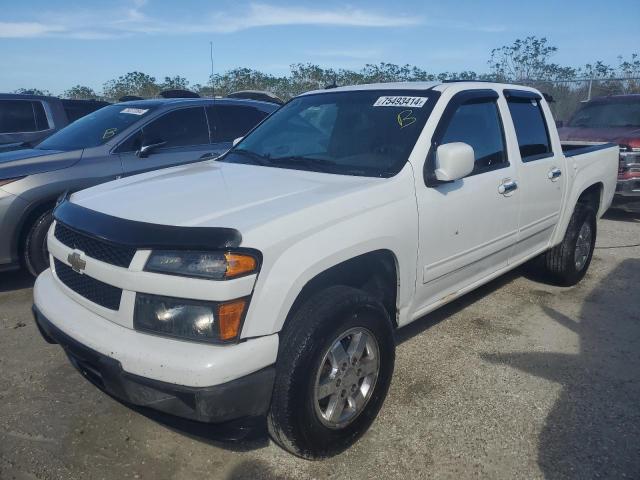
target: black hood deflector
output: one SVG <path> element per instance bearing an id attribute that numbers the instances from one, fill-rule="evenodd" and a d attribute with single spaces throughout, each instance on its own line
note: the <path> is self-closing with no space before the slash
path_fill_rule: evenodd
<path id="1" fill-rule="evenodd" d="M 155 224 L 130 220 L 116 217 L 83 207 L 71 202 L 67 198 L 63 198 L 54 211 L 54 218 L 72 229 L 110 243 L 129 246 L 140 249 L 208 250 L 234 248 L 242 243 L 242 236 L 236 229 L 217 227 L 189 227 Z"/>

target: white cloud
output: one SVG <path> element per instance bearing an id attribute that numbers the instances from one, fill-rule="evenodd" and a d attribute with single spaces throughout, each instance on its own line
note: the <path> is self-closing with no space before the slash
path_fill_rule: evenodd
<path id="1" fill-rule="evenodd" d="M 237 6 L 230 12 L 204 12 L 196 17 L 176 17 L 169 20 L 149 15 L 144 11 L 148 4 L 147 0 L 125 0 L 125 3 L 104 10 L 94 9 L 75 9 L 73 13 L 46 12 L 31 21 L 17 22 L 0 22 L 0 38 L 62 37 L 84 39 L 105 39 L 144 34 L 186 35 L 191 34 L 229 34 L 249 29 L 280 26 L 301 26 L 375 28 L 410 27 L 420 25 L 485 32 L 497 32 L 503 29 L 498 26 L 485 26 L 431 18 L 426 20 L 418 16 L 392 12 L 375 11 L 345 6 L 327 8 L 294 6 L 286 7 L 256 2 Z M 357 53 L 352 55 L 343 53 L 342 57 L 365 58 L 373 55 Z"/>
<path id="2" fill-rule="evenodd" d="M 65 32 L 65 27 L 58 25 L 49 25 L 38 22 L 0 22 L 0 37 L 5 38 L 26 38 L 43 36 Z"/>
<path id="3" fill-rule="evenodd" d="M 76 11 L 72 14 L 54 12 L 43 15 L 46 20 L 23 22 L 0 22 L 0 37 L 22 38 L 56 36 L 91 39 L 111 38 L 125 34 L 155 34 L 159 33 L 174 34 L 217 33 L 223 34 L 261 27 L 302 25 L 313 26 L 364 27 L 397 27 L 417 25 L 421 22 L 420 18 L 393 14 L 378 13 L 347 7 L 341 7 L 332 9 L 276 6 L 264 3 L 249 3 L 246 7 L 227 13 L 213 13 L 201 15 L 197 18 L 175 18 L 170 21 L 149 16 L 142 11 L 148 0 L 130 0 L 122 7 L 103 11 L 93 10 Z"/>

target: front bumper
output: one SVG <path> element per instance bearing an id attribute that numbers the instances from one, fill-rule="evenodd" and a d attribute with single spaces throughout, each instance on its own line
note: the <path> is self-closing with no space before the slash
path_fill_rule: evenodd
<path id="1" fill-rule="evenodd" d="M 269 407 L 275 374 L 274 366 L 270 366 L 240 378 L 213 387 L 188 387 L 146 378 L 124 371 L 120 362 L 96 351 L 75 340 L 51 323 L 34 304 L 33 310 L 35 321 L 43 337 L 47 342 L 60 344 L 72 363 L 86 378 L 103 391 L 124 402 L 139 406 L 146 407 L 188 419 L 212 423 L 220 423 L 245 417 L 259 416 L 265 414 Z"/>
<path id="2" fill-rule="evenodd" d="M 629 211 L 636 212 L 640 212 L 640 178 L 633 178 L 635 179 L 623 180 L 619 180 L 617 184 L 616 190 L 612 205 L 615 208 L 620 208 Z"/>

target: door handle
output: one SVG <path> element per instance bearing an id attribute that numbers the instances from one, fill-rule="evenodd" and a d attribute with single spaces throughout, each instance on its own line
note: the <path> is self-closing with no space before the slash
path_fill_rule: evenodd
<path id="1" fill-rule="evenodd" d="M 518 185 L 516 181 L 512 180 L 508 180 L 506 181 L 505 181 L 500 185 L 498 189 L 499 193 L 504 195 L 505 194 L 510 193 L 514 191 L 518 188 Z"/>
<path id="2" fill-rule="evenodd" d="M 555 180 L 561 176 L 562 175 L 562 171 L 558 168 L 552 168 L 548 173 L 548 178 L 551 180 Z"/>

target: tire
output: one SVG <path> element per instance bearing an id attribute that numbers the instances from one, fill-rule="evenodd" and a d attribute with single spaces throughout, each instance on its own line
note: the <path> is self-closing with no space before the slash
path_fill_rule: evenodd
<path id="1" fill-rule="evenodd" d="M 591 262 L 595 245 L 597 229 L 596 213 L 591 206 L 583 204 L 577 204 L 566 231 L 563 241 L 558 245 L 542 255 L 539 263 L 546 278 L 553 283 L 562 286 L 573 286 L 581 281 L 585 275 Z M 584 233 L 588 232 L 588 240 Z"/>
<path id="2" fill-rule="evenodd" d="M 386 397 L 394 369 L 395 353 L 394 331 L 388 313 L 376 298 L 360 290 L 345 286 L 334 286 L 321 291 L 309 298 L 295 313 L 282 333 L 271 405 L 267 420 L 270 434 L 274 441 L 286 450 L 302 458 L 315 459 L 332 456 L 345 450 L 364 434 L 376 417 Z M 328 350 L 345 334 L 350 334 L 341 341 L 348 353 L 354 339 L 366 339 L 366 346 L 359 362 L 348 366 L 344 371 L 336 370 L 337 379 L 331 381 L 331 389 L 336 384 L 336 393 L 317 401 L 316 386 L 324 374 L 331 378 L 327 368 L 332 357 Z M 323 416 L 323 408 L 330 412 L 329 404 L 336 398 L 336 404 L 348 405 L 341 413 L 345 420 L 339 426 Z M 371 375 L 358 379 L 360 374 L 378 367 L 377 378 Z M 364 399 L 359 407 L 351 408 L 351 399 Z M 374 346 L 378 349 L 377 362 L 373 367 L 376 358 Z"/>
<path id="3" fill-rule="evenodd" d="M 46 241 L 47 237 L 47 233 L 53 221 L 52 210 L 49 210 L 39 216 L 29 230 L 25 239 L 24 254 L 24 263 L 29 272 L 35 277 L 45 270 L 49 267 L 49 256 Z"/>

